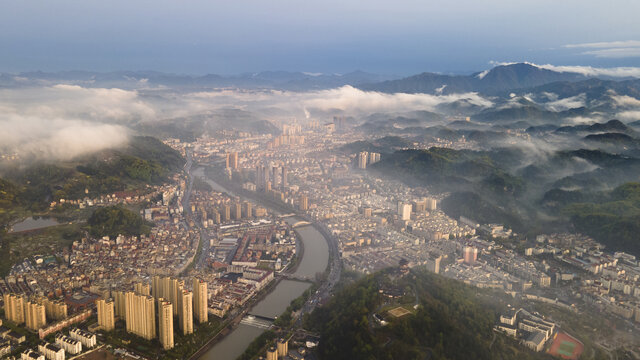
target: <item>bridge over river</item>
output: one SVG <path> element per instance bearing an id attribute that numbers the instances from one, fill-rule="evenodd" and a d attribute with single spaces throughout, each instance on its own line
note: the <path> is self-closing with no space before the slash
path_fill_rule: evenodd
<path id="1" fill-rule="evenodd" d="M 255 327 L 261 329 L 268 330 L 272 326 L 275 319 L 263 316 L 249 314 L 243 318 L 240 322 L 240 324 Z"/>
<path id="2" fill-rule="evenodd" d="M 298 221 L 292 225 L 293 228 L 297 228 L 305 226 L 311 225 L 311 223 L 307 221 Z"/>
<path id="3" fill-rule="evenodd" d="M 304 253 L 294 274 L 280 280 L 273 291 L 249 310 L 253 317 L 245 316 L 241 321 L 239 326 L 199 357 L 200 360 L 234 360 L 243 353 L 247 346 L 257 337 L 271 326 L 275 317 L 283 313 L 292 300 L 301 295 L 310 285 L 309 281 L 313 281 L 317 273 L 323 272 L 327 267 L 329 256 L 329 249 L 327 241 L 322 234 L 308 223 L 304 224 L 304 219 L 286 213 L 285 220 L 293 226 L 299 226 L 296 230 L 299 234 L 304 247 Z M 218 184 L 210 180 L 214 188 L 225 190 Z"/>
<path id="4" fill-rule="evenodd" d="M 306 282 L 312 282 L 314 281 L 314 277 L 309 275 L 293 274 L 289 273 L 280 273 L 275 276 L 285 279 L 294 280 L 296 280 Z"/>

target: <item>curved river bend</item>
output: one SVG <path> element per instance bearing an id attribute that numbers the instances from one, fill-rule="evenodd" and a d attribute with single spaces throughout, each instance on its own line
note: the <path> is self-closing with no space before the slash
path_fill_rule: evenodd
<path id="1" fill-rule="evenodd" d="M 329 252 L 327 241 L 320 232 L 311 226 L 306 226 L 297 229 L 304 247 L 304 252 L 298 267 L 295 272 L 296 275 L 313 277 L 317 273 L 324 272 L 328 264 Z M 241 324 L 199 358 L 203 360 L 234 360 L 241 355 L 251 342 L 265 330 Z M 284 312 L 292 300 L 300 296 L 311 284 L 308 283 L 290 280 L 281 280 L 273 291 L 251 309 L 250 313 L 270 317 L 274 317 Z M 206 180 L 216 191 L 223 191 L 234 195 L 223 187 L 209 179 Z M 289 217 L 286 222 L 293 224 L 301 220 L 295 217 Z M 200 168 L 194 173 L 200 176 Z"/>

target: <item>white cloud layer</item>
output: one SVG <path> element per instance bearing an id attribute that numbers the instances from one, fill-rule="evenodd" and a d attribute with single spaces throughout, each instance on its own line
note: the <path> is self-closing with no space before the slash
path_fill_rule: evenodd
<path id="1" fill-rule="evenodd" d="M 624 111 L 617 114 L 616 116 L 619 120 L 628 122 L 640 120 L 640 110 L 631 110 L 627 111 Z"/>
<path id="2" fill-rule="evenodd" d="M 55 85 L 0 90 L 0 127 L 4 130 L 0 136 L 0 151 L 17 153 L 22 157 L 30 157 L 67 160 L 83 154 L 121 145 L 126 142 L 132 126 L 139 123 L 181 118 L 229 108 L 240 109 L 253 113 L 255 117 L 276 122 L 307 119 L 326 120 L 333 114 L 357 116 L 378 112 L 406 112 L 416 110 L 435 110 L 437 106 L 461 100 L 482 107 L 492 106 L 492 102 L 475 93 L 446 95 L 412 94 L 389 94 L 364 91 L 348 86 L 327 90 L 307 92 L 292 92 L 269 90 L 237 90 L 223 89 L 204 92 L 184 93 L 163 89 L 128 90 L 84 87 L 76 85 Z"/>
<path id="3" fill-rule="evenodd" d="M 118 89 L 86 88 L 74 85 L 57 85 L 42 87 L 0 90 L 0 149 L 5 153 L 16 154 L 25 159 L 68 160 L 83 154 L 123 145 L 127 142 L 130 131 L 123 125 L 133 120 L 153 117 L 156 113 L 152 106 L 141 99 L 137 92 Z"/>
<path id="4" fill-rule="evenodd" d="M 623 67 L 603 68 L 588 66 L 567 66 L 547 64 L 537 64 L 529 62 L 523 62 L 525 63 L 540 68 L 558 72 L 565 72 L 581 74 L 588 77 L 596 77 L 601 76 L 623 78 L 640 78 L 640 67 Z M 503 65 L 510 65 L 518 63 L 516 62 L 501 62 L 491 61 L 490 64 L 494 66 Z"/>
<path id="5" fill-rule="evenodd" d="M 626 41 L 598 42 L 591 43 L 573 44 L 565 45 L 564 48 L 594 49 L 592 50 L 585 51 L 580 54 L 586 55 L 590 55 L 601 58 L 619 58 L 640 57 L 640 41 L 636 40 L 628 40 Z"/>
<path id="6" fill-rule="evenodd" d="M 340 88 L 309 93 L 304 101 L 306 107 L 323 110 L 340 109 L 346 112 L 351 113 L 392 112 L 418 110 L 435 110 L 436 106 L 445 103 L 452 103 L 461 100 L 465 100 L 475 105 L 485 107 L 491 106 L 492 102 L 482 97 L 476 93 L 467 93 L 448 95 L 412 94 L 400 93 L 390 94 L 375 92 L 368 92 L 357 89 L 350 86 L 344 86 Z"/>
<path id="7" fill-rule="evenodd" d="M 126 144 L 128 137 L 129 130 L 121 125 L 106 124 L 56 118 L 52 119 L 45 119 L 38 117 L 30 117 L 12 116 L 0 118 L 0 127 L 9 131 L 0 132 L 0 140 L 1 148 L 11 153 L 17 153 L 21 158 L 28 159 L 34 158 L 49 160 L 69 160 L 86 153 L 90 153 Z"/>
<path id="8" fill-rule="evenodd" d="M 553 111 L 562 111 L 581 107 L 585 106 L 586 102 L 586 95 L 587 94 L 583 93 L 578 95 L 561 99 L 556 99 L 552 101 L 545 103 L 545 106 L 549 109 Z"/>
<path id="9" fill-rule="evenodd" d="M 262 91 L 234 90 L 220 90 L 188 94 L 184 97 L 190 107 L 203 109 L 213 106 L 226 106 L 233 105 L 253 112 L 267 108 L 279 108 L 292 116 L 303 118 L 323 116 L 333 112 L 356 116 L 378 112 L 405 112 L 415 110 L 423 110 L 434 111 L 438 105 L 456 102 L 462 100 L 481 107 L 490 107 L 492 102 L 476 93 L 469 93 L 442 95 L 397 93 L 391 94 L 365 91 L 349 86 L 326 90 L 307 92 L 293 92 L 269 90 Z"/>
<path id="10" fill-rule="evenodd" d="M 640 99 L 625 95 L 614 95 L 610 97 L 615 101 L 615 102 L 617 106 L 630 107 L 636 107 L 640 108 Z"/>
<path id="11" fill-rule="evenodd" d="M 636 47 L 640 47 L 640 41 L 634 40 L 628 40 L 626 41 L 622 41 L 600 42 L 584 43 L 576 44 L 570 44 L 563 46 L 566 48 L 623 48 Z"/>

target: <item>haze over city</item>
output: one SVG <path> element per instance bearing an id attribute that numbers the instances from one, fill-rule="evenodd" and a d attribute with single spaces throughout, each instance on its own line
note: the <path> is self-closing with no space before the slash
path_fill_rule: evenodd
<path id="1" fill-rule="evenodd" d="M 108 1 L 5 1 L 0 7 L 0 358 L 14 360 L 336 360 L 459 360 L 640 359 L 640 42 L 639 3 L 632 1 L 394 1 Z"/>

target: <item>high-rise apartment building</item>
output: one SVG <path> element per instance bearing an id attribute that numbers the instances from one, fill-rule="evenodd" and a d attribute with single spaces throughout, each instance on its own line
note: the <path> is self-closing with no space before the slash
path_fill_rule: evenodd
<path id="1" fill-rule="evenodd" d="M 437 200 L 433 198 L 428 198 L 426 199 L 427 203 L 427 209 L 431 211 L 436 210 L 437 208 Z"/>
<path id="2" fill-rule="evenodd" d="M 425 198 L 421 198 L 423 199 L 416 200 L 412 202 L 412 211 L 415 213 L 424 213 L 427 209 L 427 199 Z"/>
<path id="3" fill-rule="evenodd" d="M 151 294 L 151 289 L 149 284 L 140 282 L 134 285 L 134 290 L 136 294 L 141 295 L 150 296 Z"/>
<path id="4" fill-rule="evenodd" d="M 299 209 L 303 211 L 307 211 L 309 208 L 309 200 L 307 196 L 306 195 L 302 195 L 300 196 L 299 205 Z"/>
<path id="5" fill-rule="evenodd" d="M 233 210 L 234 215 L 234 219 L 238 220 L 242 219 L 242 204 L 239 202 L 235 203 L 234 206 Z"/>
<path id="6" fill-rule="evenodd" d="M 156 299 L 161 298 L 164 293 L 162 289 L 163 288 L 162 279 L 159 275 L 154 275 L 151 281 L 152 283 L 151 290 L 152 296 Z"/>
<path id="7" fill-rule="evenodd" d="M 125 296 L 126 292 L 121 290 L 116 290 L 112 292 L 112 293 L 114 301 L 115 312 L 115 316 L 122 318 L 120 319 L 124 319 L 126 315 L 126 298 Z"/>
<path id="8" fill-rule="evenodd" d="M 162 345 L 164 350 L 168 350 L 174 348 L 173 320 L 173 305 L 170 301 L 160 298 L 158 301 L 158 323 L 159 331 L 158 333 L 160 342 Z"/>
<path id="9" fill-rule="evenodd" d="M 282 191 L 286 191 L 285 190 L 288 185 L 288 172 L 286 166 L 282 166 L 281 172 L 282 170 L 281 179 L 281 187 Z"/>
<path id="10" fill-rule="evenodd" d="M 178 303 L 181 292 L 184 287 L 184 280 L 182 280 L 170 277 L 164 277 L 154 276 L 152 280 L 152 291 L 154 299 L 162 298 L 170 302 L 175 305 L 179 304 Z M 174 315 L 178 315 L 178 306 L 174 306 Z"/>
<path id="11" fill-rule="evenodd" d="M 127 332 L 133 333 L 148 340 L 152 339 L 156 337 L 156 327 L 155 304 L 153 296 L 140 295 L 133 292 L 128 292 L 125 294 L 126 308 L 126 328 Z"/>
<path id="12" fill-rule="evenodd" d="M 380 161 L 380 153 L 371 152 L 369 153 L 368 164 L 372 164 L 376 163 Z"/>
<path id="13" fill-rule="evenodd" d="M 412 207 L 410 204 L 405 203 L 401 201 L 398 202 L 397 210 L 399 218 L 404 221 L 405 220 L 410 220 Z"/>
<path id="14" fill-rule="evenodd" d="M 358 168 L 361 169 L 366 169 L 367 165 L 368 156 L 368 152 L 360 152 L 358 155 L 357 160 Z"/>
<path id="15" fill-rule="evenodd" d="M 463 250 L 463 254 L 464 262 L 468 264 L 474 264 L 477 259 L 478 249 L 474 247 L 469 246 L 465 246 Z"/>
<path id="16" fill-rule="evenodd" d="M 214 209 L 211 215 L 211 218 L 215 224 L 220 224 L 221 222 L 221 217 L 220 213 L 216 210 Z"/>
<path id="17" fill-rule="evenodd" d="M 40 304 L 34 300 L 32 302 L 31 300 L 26 302 L 25 307 L 25 319 L 27 328 L 34 330 L 38 330 L 46 325 L 46 312 L 44 304 Z"/>
<path id="18" fill-rule="evenodd" d="M 267 360 L 278 360 L 278 352 L 276 348 L 276 347 L 271 346 L 273 347 L 268 348 L 267 353 Z"/>
<path id="19" fill-rule="evenodd" d="M 432 256 L 434 257 L 429 257 L 426 262 L 427 270 L 432 272 L 438 274 L 440 269 L 440 264 L 442 257 L 440 256 Z"/>
<path id="20" fill-rule="evenodd" d="M 115 304 L 113 299 L 98 299 L 96 302 L 97 309 L 98 323 L 103 331 L 112 331 L 115 327 Z"/>
<path id="21" fill-rule="evenodd" d="M 283 358 L 288 355 L 288 340 L 287 340 L 283 338 L 279 338 L 276 343 L 278 355 L 279 357 Z"/>
<path id="22" fill-rule="evenodd" d="M 229 204 L 225 204 L 222 207 L 223 219 L 226 223 L 227 222 L 231 220 L 231 207 Z"/>
<path id="23" fill-rule="evenodd" d="M 56 321 L 65 319 L 68 315 L 68 309 L 67 304 L 62 301 L 58 300 L 53 300 L 46 297 L 42 297 L 39 302 L 43 304 L 45 307 L 46 314 L 48 318 L 52 320 L 56 320 Z"/>
<path id="24" fill-rule="evenodd" d="M 237 169 L 238 167 L 238 152 L 231 152 L 226 154 L 226 168 L 229 169 Z"/>
<path id="25" fill-rule="evenodd" d="M 274 187 L 277 187 L 278 180 L 279 174 L 280 176 L 277 166 L 273 165 L 271 171 L 271 175 L 272 183 Z"/>
<path id="26" fill-rule="evenodd" d="M 180 294 L 179 309 L 178 313 L 179 317 L 179 326 L 183 333 L 185 335 L 193 333 L 194 330 L 193 325 L 193 293 L 187 290 L 183 289 Z"/>
<path id="27" fill-rule="evenodd" d="M 23 295 L 19 295 L 15 294 L 5 293 L 4 296 L 4 303 L 5 317 L 9 320 L 17 324 L 21 324 L 25 322 L 25 300 Z"/>
<path id="28" fill-rule="evenodd" d="M 208 296 L 207 283 L 201 279 L 195 278 L 193 280 L 193 310 L 195 317 L 199 323 L 208 322 Z"/>
<path id="29" fill-rule="evenodd" d="M 179 304 L 182 291 L 184 288 L 184 280 L 176 279 L 174 278 L 170 278 L 169 285 L 169 290 L 167 296 L 164 297 L 173 304 L 173 312 L 174 316 L 178 316 L 178 304 Z"/>
<path id="30" fill-rule="evenodd" d="M 257 189 L 264 189 L 263 180 L 263 173 L 264 169 L 263 166 L 259 165 L 256 166 L 255 175 L 255 181 Z"/>
<path id="31" fill-rule="evenodd" d="M 243 207 L 244 205 L 244 213 L 246 218 L 252 218 L 253 213 L 252 204 L 249 202 L 244 202 Z"/>

